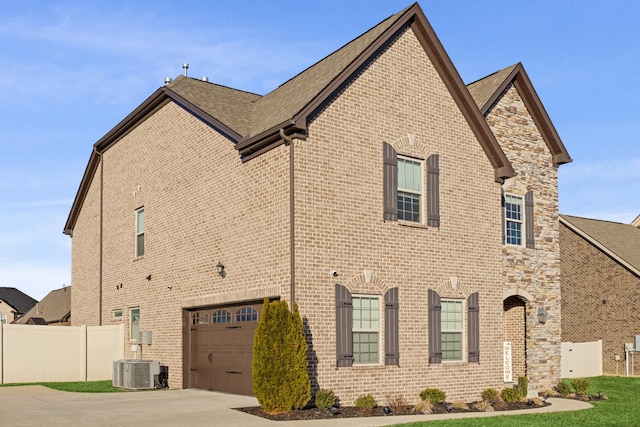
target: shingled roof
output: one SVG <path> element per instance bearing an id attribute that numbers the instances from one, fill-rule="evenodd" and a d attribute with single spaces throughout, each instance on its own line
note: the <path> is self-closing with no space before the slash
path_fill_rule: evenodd
<path id="1" fill-rule="evenodd" d="M 36 304 L 22 316 L 13 322 L 16 324 L 47 324 L 68 322 L 71 315 L 71 287 L 69 286 L 49 292 L 40 302 Z"/>
<path id="2" fill-rule="evenodd" d="M 336 51 L 305 70 L 264 96 L 238 90 L 182 76 L 158 90 L 95 144 L 64 230 L 65 234 L 72 234 L 76 219 L 99 163 L 101 154 L 168 102 L 174 102 L 226 137 L 234 144 L 244 162 L 285 143 L 285 138 L 292 137 L 305 140 L 308 123 L 313 119 L 315 113 L 332 100 L 345 87 L 400 34 L 409 29 L 413 31 L 466 120 L 494 168 L 496 181 L 513 176 L 515 172 L 476 105 L 420 7 L 417 3 L 388 18 Z"/>
<path id="3" fill-rule="evenodd" d="M 17 289 L 12 287 L 0 287 L 0 299 L 12 307 L 13 307 L 17 314 L 22 314 L 26 312 L 34 306 L 38 302 L 36 300 Z"/>
<path id="4" fill-rule="evenodd" d="M 553 157 L 554 164 L 558 165 L 568 163 L 572 160 L 534 88 L 522 64 L 517 63 L 467 85 L 469 91 L 480 111 L 486 117 L 498 101 L 511 85 L 515 86 Z"/>
<path id="5" fill-rule="evenodd" d="M 585 239 L 639 277 L 640 277 L 640 227 L 632 225 L 602 220 L 584 218 L 566 215 L 560 215 L 560 221 L 561 223 Z"/>

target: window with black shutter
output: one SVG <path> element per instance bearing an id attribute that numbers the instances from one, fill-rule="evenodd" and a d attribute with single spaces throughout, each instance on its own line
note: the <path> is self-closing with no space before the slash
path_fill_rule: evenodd
<path id="1" fill-rule="evenodd" d="M 441 300 L 439 295 L 435 290 L 429 289 L 428 292 L 428 334 L 429 356 L 429 364 L 438 364 L 442 362 L 441 335 Z"/>
<path id="2" fill-rule="evenodd" d="M 468 324 L 468 362 L 472 363 L 480 361 L 479 346 L 479 295 L 477 291 L 467 298 L 468 314 L 467 318 Z"/>
<path id="3" fill-rule="evenodd" d="M 399 365 L 399 321 L 398 310 L 399 306 L 398 299 L 398 288 L 395 287 L 388 290 L 385 295 L 385 365 Z"/>
<path id="4" fill-rule="evenodd" d="M 439 154 L 433 154 L 427 158 L 427 226 L 438 227 L 440 226 L 440 216 L 439 185 Z"/>
<path id="5" fill-rule="evenodd" d="M 383 178 L 384 220 L 397 221 L 398 217 L 397 200 L 397 155 L 395 149 L 390 144 L 385 142 L 383 145 Z"/>
<path id="6" fill-rule="evenodd" d="M 348 289 L 342 285 L 336 284 L 335 288 L 336 300 L 336 349 L 337 367 L 347 367 L 352 366 L 353 362 L 352 327 L 352 296 Z"/>
<path id="7" fill-rule="evenodd" d="M 529 248 L 535 248 L 534 225 L 534 206 L 533 191 L 528 191 L 525 195 L 525 225 L 526 247 Z"/>

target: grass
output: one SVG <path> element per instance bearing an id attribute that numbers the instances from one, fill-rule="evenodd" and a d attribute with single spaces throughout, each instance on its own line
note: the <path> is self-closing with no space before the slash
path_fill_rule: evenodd
<path id="1" fill-rule="evenodd" d="M 443 421 L 435 421 L 400 424 L 404 427 L 425 427 L 458 426 L 472 427 L 515 426 L 521 427 L 556 426 L 640 426 L 640 407 L 637 403 L 640 399 L 640 378 L 610 377 L 601 376 L 589 378 L 591 385 L 587 393 L 592 394 L 602 392 L 610 399 L 592 402 L 594 408 L 586 410 L 560 413 L 555 413 L 488 417 L 471 419 L 458 419 Z"/>
<path id="2" fill-rule="evenodd" d="M 50 382 L 28 383 L 4 384 L 0 385 L 0 387 L 25 386 L 26 385 L 42 385 L 56 390 L 72 392 L 99 393 L 124 392 L 129 390 L 122 389 L 112 386 L 112 380 L 106 380 L 102 381 L 72 382 Z"/>

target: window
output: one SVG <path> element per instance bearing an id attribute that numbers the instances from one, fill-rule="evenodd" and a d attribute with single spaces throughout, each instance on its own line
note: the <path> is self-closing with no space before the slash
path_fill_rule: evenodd
<path id="1" fill-rule="evenodd" d="M 207 324 L 208 324 L 208 316 L 207 312 L 201 311 L 197 312 L 192 313 L 192 325 Z"/>
<path id="2" fill-rule="evenodd" d="M 421 222 L 422 200 L 422 175 L 423 165 L 421 161 L 398 156 L 397 161 L 398 182 L 397 193 L 397 201 L 398 219 L 414 222 Z"/>
<path id="3" fill-rule="evenodd" d="M 134 341 L 138 339 L 139 334 L 140 330 L 140 308 L 132 308 L 130 311 L 130 340 Z"/>
<path id="4" fill-rule="evenodd" d="M 212 314 L 212 322 L 213 324 L 222 323 L 230 323 L 231 321 L 231 313 L 228 311 L 224 309 L 219 309 Z"/>
<path id="5" fill-rule="evenodd" d="M 144 229 L 145 227 L 144 208 L 141 208 L 136 211 L 136 256 L 139 257 L 143 256 L 145 252 Z"/>
<path id="6" fill-rule="evenodd" d="M 352 296 L 349 290 L 344 286 L 336 283 L 335 287 L 336 317 L 336 367 L 349 367 L 356 363 L 380 363 L 379 355 L 381 298 L 368 296 Z M 399 303 L 398 288 L 391 288 L 384 294 L 384 320 L 385 324 L 384 333 L 384 361 L 385 365 L 398 365 L 400 360 L 399 345 L 399 323 L 398 315 Z"/>
<path id="7" fill-rule="evenodd" d="M 385 142 L 383 146 L 383 220 L 388 221 L 394 221 L 401 220 L 425 224 L 430 227 L 440 227 L 440 209 L 439 192 L 440 182 L 439 165 L 440 161 L 438 153 L 427 156 L 426 161 L 399 156 L 391 144 Z M 424 188 L 424 168 L 426 162 L 426 188 Z"/>
<path id="8" fill-rule="evenodd" d="M 428 289 L 427 293 L 428 301 L 428 351 L 430 364 L 438 364 L 445 360 L 463 360 L 462 346 L 463 340 L 463 300 L 441 299 L 439 294 L 434 289 Z M 479 308 L 480 298 L 478 292 L 474 292 L 467 297 L 467 362 L 477 364 L 480 360 L 480 327 Z"/>
<path id="9" fill-rule="evenodd" d="M 256 309 L 252 307 L 243 307 L 236 312 L 236 322 L 240 322 L 257 321 L 258 319 L 258 314 Z"/>
<path id="10" fill-rule="evenodd" d="M 443 299 L 441 302 L 441 337 L 442 361 L 451 360 L 462 360 L 462 342 L 463 320 L 463 303 L 459 300 L 449 300 Z"/>
<path id="11" fill-rule="evenodd" d="M 123 315 L 123 311 L 120 309 L 115 309 L 117 310 L 113 310 L 112 315 L 113 319 L 117 320 L 121 320 L 121 319 Z"/>
<path id="12" fill-rule="evenodd" d="M 353 321 L 352 326 L 353 352 L 354 364 L 379 363 L 379 340 L 380 318 L 380 299 L 377 297 L 354 296 L 352 300 L 353 306 Z"/>
<path id="13" fill-rule="evenodd" d="M 0 323 L 5 324 L 7 323 L 7 314 L 0 314 Z"/>
<path id="14" fill-rule="evenodd" d="M 523 197 L 509 194 L 505 194 L 504 199 L 505 221 L 505 244 L 522 246 L 523 215 Z"/>

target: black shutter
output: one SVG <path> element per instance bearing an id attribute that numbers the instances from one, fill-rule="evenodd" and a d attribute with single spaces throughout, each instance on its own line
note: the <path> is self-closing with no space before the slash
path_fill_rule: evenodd
<path id="1" fill-rule="evenodd" d="M 395 287 L 388 290 L 385 295 L 385 365 L 399 365 L 399 323 L 398 310 L 399 306 L 398 299 L 398 288 Z"/>
<path id="2" fill-rule="evenodd" d="M 436 291 L 429 289 L 428 292 L 428 325 L 429 347 L 429 364 L 438 364 L 442 362 L 441 335 L 441 302 L 440 297 Z"/>
<path id="3" fill-rule="evenodd" d="M 479 362 L 479 295 L 477 291 L 469 296 L 467 300 L 468 312 L 467 320 L 468 322 L 468 362 Z"/>
<path id="4" fill-rule="evenodd" d="M 397 221 L 398 217 L 397 200 L 397 154 L 394 148 L 388 143 L 384 142 L 383 155 L 383 175 L 384 219 L 385 220 Z"/>
<path id="5" fill-rule="evenodd" d="M 502 244 L 506 244 L 506 203 L 505 194 L 503 189 L 501 189 L 501 202 L 502 224 Z"/>
<path id="6" fill-rule="evenodd" d="M 525 222 L 526 248 L 535 248 L 534 225 L 534 208 L 533 191 L 528 191 L 525 195 Z"/>
<path id="7" fill-rule="evenodd" d="M 347 367 L 352 366 L 353 362 L 352 321 L 352 296 L 348 289 L 341 285 L 335 284 L 336 302 L 336 347 L 337 367 Z"/>
<path id="8" fill-rule="evenodd" d="M 439 195 L 439 154 L 433 154 L 427 158 L 427 226 L 440 227 Z"/>

